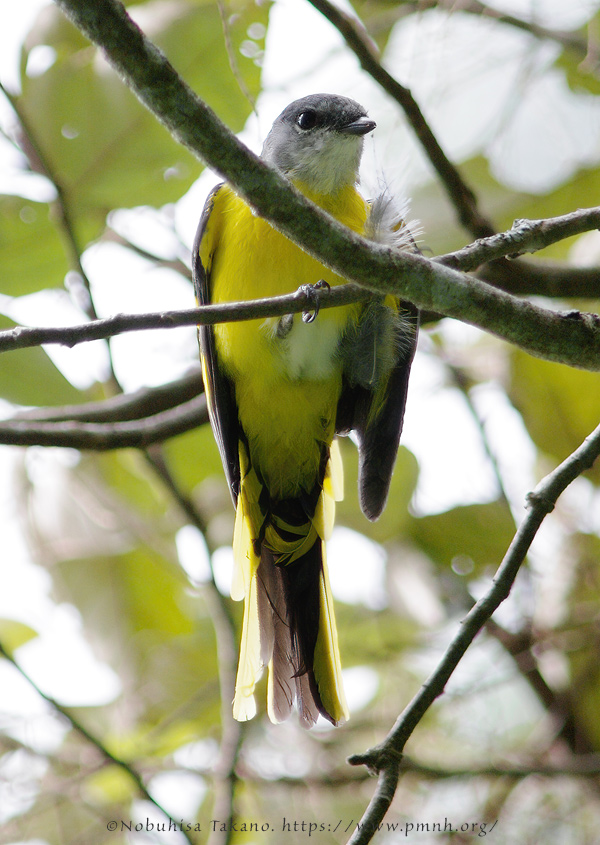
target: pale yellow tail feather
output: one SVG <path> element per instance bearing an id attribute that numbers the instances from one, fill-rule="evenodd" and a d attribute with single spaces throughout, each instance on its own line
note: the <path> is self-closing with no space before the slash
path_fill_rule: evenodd
<path id="1" fill-rule="evenodd" d="M 258 566 L 258 560 L 252 565 L 248 556 L 248 550 L 252 548 L 250 528 L 245 512 L 241 496 L 239 496 L 236 512 L 233 540 L 233 548 L 234 564 L 230 594 L 233 601 L 240 601 L 244 599 L 248 591 L 253 568 L 254 572 Z"/>
<path id="2" fill-rule="evenodd" d="M 331 489 L 330 493 L 335 501 L 342 501 L 344 497 L 344 481 L 343 464 L 338 439 L 335 437 L 330 447 L 330 456 L 324 480 L 324 487 L 329 493 L 329 486 Z"/>
<path id="3" fill-rule="evenodd" d="M 325 541 L 329 539 L 333 530 L 335 519 L 335 502 L 343 500 L 343 468 L 341 456 L 337 439 L 333 440 L 330 449 L 330 457 L 326 469 L 323 484 L 323 488 L 316 507 L 314 516 L 312 521 L 318 535 Z"/>
<path id="4" fill-rule="evenodd" d="M 261 485 L 253 469 L 249 467 L 244 447 L 240 444 L 241 488 L 238 498 L 234 535 L 234 572 L 231 595 L 236 600 L 244 599 L 243 624 L 233 710 L 234 718 L 240 721 L 251 719 L 256 713 L 255 688 L 267 663 L 269 668 L 267 691 L 267 711 L 272 722 L 279 723 L 288 717 L 296 700 L 301 721 L 309 728 L 316 722 L 321 705 L 337 725 L 349 718 L 343 687 L 337 633 L 326 560 L 324 541 L 331 535 L 335 513 L 335 500 L 342 498 L 343 486 L 341 459 L 338 444 L 334 442 L 325 475 L 323 487 L 313 518 L 308 523 L 308 533 L 300 532 L 297 540 L 284 540 L 271 525 L 266 525 L 265 541 L 274 554 L 287 555 L 290 566 L 316 543 L 321 545 L 322 568 L 319 578 L 319 624 L 313 660 L 314 681 L 310 680 L 308 674 L 296 672 L 291 661 L 292 647 L 284 592 L 281 577 L 285 563 L 272 564 L 268 555 L 262 561 L 256 553 L 254 541 L 264 519 L 259 503 Z M 299 533 L 299 527 L 288 526 L 280 520 L 287 534 Z M 315 682 L 318 696 L 313 702 L 311 685 Z"/>
<path id="5" fill-rule="evenodd" d="M 234 572 L 232 580 L 231 595 L 234 600 L 244 600 L 244 612 L 233 708 L 234 718 L 239 721 L 245 721 L 253 718 L 256 713 L 256 705 L 254 697 L 254 689 L 262 673 L 264 666 L 261 651 L 261 636 L 258 597 L 259 588 L 257 574 L 260 561 L 255 553 L 252 541 L 251 524 L 248 514 L 249 506 L 242 482 L 242 490 L 238 498 L 233 542 L 234 564 Z"/>
<path id="6" fill-rule="evenodd" d="M 233 708 L 233 717 L 239 721 L 245 721 L 253 718 L 256 714 L 256 704 L 254 696 L 255 686 L 262 672 L 261 649 L 258 611 L 257 588 L 257 579 L 255 574 L 250 581 L 250 588 L 245 600 L 243 626 Z"/>
<path id="7" fill-rule="evenodd" d="M 320 624 L 314 656 L 314 672 L 321 699 L 325 708 L 337 725 L 349 720 L 349 713 L 344 691 L 336 623 L 324 547 L 322 547 L 323 564 L 320 582 Z"/>

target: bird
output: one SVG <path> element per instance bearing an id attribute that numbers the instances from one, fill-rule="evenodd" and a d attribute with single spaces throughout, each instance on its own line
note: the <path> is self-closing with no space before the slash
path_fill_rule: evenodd
<path id="1" fill-rule="evenodd" d="M 343 474 L 337 437 L 354 432 L 359 447 L 359 493 L 361 508 L 368 519 L 377 520 L 385 506 L 403 422 L 409 374 L 417 340 L 418 311 L 394 296 L 374 296 L 365 302 L 318 310 L 318 297 L 345 281 L 261 218 L 225 181 L 213 188 L 204 207 L 194 243 L 192 265 L 196 301 L 201 305 L 262 298 L 291 293 L 306 284 L 315 295 L 317 306 L 309 313 L 198 326 L 201 360 L 209 416 L 234 504 L 232 599 L 245 601 L 233 709 L 234 718 L 243 722 L 257 715 L 255 688 L 267 666 L 267 712 L 272 723 L 284 722 L 296 707 L 302 727 L 311 728 L 321 716 L 336 727 L 350 718 L 342 680 L 339 645 L 324 545 L 334 526 L 335 502 L 343 498 Z M 377 126 L 362 106 L 350 98 L 335 94 L 311 94 L 289 104 L 276 119 L 264 142 L 261 157 L 310 200 L 354 232 L 407 249 L 414 246 L 386 190 L 369 205 L 357 188 L 364 137 Z"/>

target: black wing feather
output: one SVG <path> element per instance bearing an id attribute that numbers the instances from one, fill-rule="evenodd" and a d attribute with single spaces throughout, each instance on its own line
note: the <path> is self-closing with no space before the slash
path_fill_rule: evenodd
<path id="1" fill-rule="evenodd" d="M 213 327 L 209 325 L 200 325 L 198 329 L 201 352 L 204 363 L 205 390 L 207 394 L 209 413 L 214 434 L 218 445 L 233 501 L 236 506 L 240 485 L 239 446 L 240 429 L 233 385 L 219 365 L 215 344 Z M 222 182 L 212 190 L 206 201 L 195 237 L 192 258 L 192 271 L 195 294 L 199 305 L 211 304 L 210 268 L 203 265 L 200 256 L 200 247 L 206 231 L 217 193 L 223 186 Z"/>
<path id="2" fill-rule="evenodd" d="M 361 508 L 366 517 L 374 521 L 380 516 L 385 506 L 397 453 L 403 424 L 410 371 L 417 344 L 419 315 L 418 311 L 412 304 L 401 302 L 401 308 L 410 325 L 410 330 L 403 337 L 396 362 L 390 374 L 384 403 L 376 417 L 372 419 L 371 410 L 376 394 L 365 386 L 346 384 L 343 389 L 336 418 L 336 433 L 347 434 L 353 429 L 357 434 L 359 446 L 359 493 Z"/>

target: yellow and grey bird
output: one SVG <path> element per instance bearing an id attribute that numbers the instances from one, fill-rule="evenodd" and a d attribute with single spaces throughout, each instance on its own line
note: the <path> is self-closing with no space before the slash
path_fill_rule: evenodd
<path id="1" fill-rule="evenodd" d="M 362 303 L 321 310 L 315 320 L 293 315 L 200 327 L 201 359 L 211 421 L 235 506 L 233 599 L 244 600 L 243 625 L 233 711 L 237 720 L 251 719 L 256 713 L 254 690 L 264 668 L 268 666 L 268 714 L 273 723 L 287 719 L 296 703 L 303 726 L 312 727 L 320 714 L 336 726 L 349 718 L 343 687 L 337 633 L 325 554 L 325 542 L 333 528 L 335 501 L 342 498 L 342 466 L 335 435 L 356 432 L 360 455 L 359 488 L 362 511 L 371 520 L 377 519 L 385 505 L 402 427 L 409 372 L 416 343 L 418 317 L 414 308 L 389 295 Z M 263 147 L 262 158 L 283 173 L 304 195 L 352 230 L 381 241 L 388 231 L 398 240 L 398 225 L 389 223 L 391 201 L 384 195 L 370 206 L 356 189 L 364 136 L 376 127 L 359 103 L 341 96 L 317 93 L 291 103 L 275 121 Z M 196 296 L 201 305 L 290 294 L 301 285 L 335 286 L 346 282 L 263 220 L 225 183 L 215 187 L 205 204 L 194 247 L 193 267 Z"/>

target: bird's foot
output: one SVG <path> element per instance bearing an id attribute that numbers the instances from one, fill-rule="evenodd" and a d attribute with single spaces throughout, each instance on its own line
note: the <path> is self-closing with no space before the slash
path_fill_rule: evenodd
<path id="1" fill-rule="evenodd" d="M 305 284 L 300 286 L 297 293 L 307 297 L 313 305 L 312 310 L 306 310 L 302 312 L 302 319 L 304 323 L 310 323 L 314 321 L 318 315 L 320 308 L 320 301 L 323 291 L 328 292 L 331 286 L 326 281 L 321 279 L 315 284 Z"/>
<path id="2" fill-rule="evenodd" d="M 278 339 L 284 339 L 289 334 L 293 327 L 294 314 L 288 314 L 283 316 L 279 319 L 277 324 L 276 335 Z"/>

